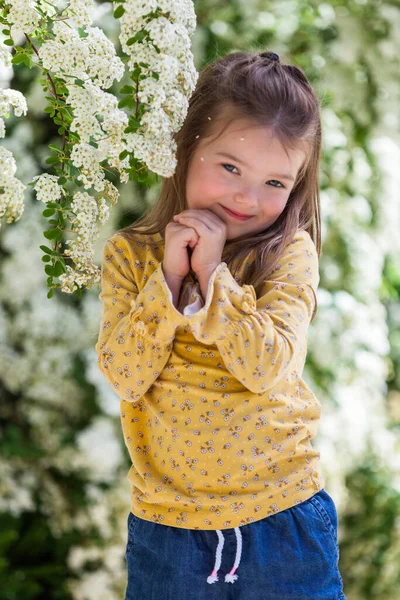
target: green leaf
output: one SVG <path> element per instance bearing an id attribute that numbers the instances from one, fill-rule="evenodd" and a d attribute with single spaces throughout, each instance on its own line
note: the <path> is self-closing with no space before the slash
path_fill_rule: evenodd
<path id="1" fill-rule="evenodd" d="M 51 229 L 44 231 L 43 234 L 47 239 L 51 240 L 56 238 L 58 231 L 58 229 L 56 228 L 51 228 Z"/>
<path id="2" fill-rule="evenodd" d="M 56 228 L 51 228 L 51 229 L 44 231 L 43 234 L 47 239 L 52 240 L 57 240 L 57 241 L 61 240 L 62 236 L 62 232 L 60 229 Z"/>
<path id="3" fill-rule="evenodd" d="M 121 99 L 118 103 L 118 108 L 122 108 L 128 105 L 129 101 L 129 97 L 127 95 L 126 97 Z"/>
<path id="4" fill-rule="evenodd" d="M 136 42 L 140 42 L 145 38 L 148 33 L 146 30 L 142 30 L 138 32 L 133 37 L 128 39 L 127 44 L 129 46 L 133 45 Z"/>
<path id="5" fill-rule="evenodd" d="M 141 68 L 138 66 L 139 67 L 135 67 L 134 71 L 131 73 L 130 78 L 131 79 L 136 82 L 141 72 Z"/>
<path id="6" fill-rule="evenodd" d="M 59 162 L 60 162 L 59 158 L 54 156 L 52 156 L 45 160 L 46 164 L 55 164 Z"/>
<path id="7" fill-rule="evenodd" d="M 51 258 L 49 255 L 43 255 L 41 259 L 42 261 L 47 263 L 48 262 L 52 259 Z"/>
<path id="8" fill-rule="evenodd" d="M 68 180 L 64 177 L 60 177 L 58 180 L 58 184 L 60 185 L 64 185 L 67 181 Z"/>
<path id="9" fill-rule="evenodd" d="M 53 276 L 54 276 L 54 267 L 51 265 L 46 265 L 45 267 L 45 271 L 48 275 Z"/>
<path id="10" fill-rule="evenodd" d="M 54 268 L 54 275 L 55 277 L 59 277 L 63 272 L 64 274 L 64 267 L 62 262 L 61 261 L 57 261 Z"/>
<path id="11" fill-rule="evenodd" d="M 129 152 L 126 150 L 122 151 L 119 155 L 119 160 L 122 160 L 128 156 Z"/>
<path id="12" fill-rule="evenodd" d="M 7 29 L 3 29 L 2 32 L 4 35 L 9 36 L 10 34 L 10 30 Z"/>
<path id="13" fill-rule="evenodd" d="M 25 55 L 22 53 L 21 53 L 14 55 L 12 58 L 12 64 L 16 64 L 23 63 L 24 61 Z"/>
<path id="14" fill-rule="evenodd" d="M 32 61 L 31 57 L 25 54 L 23 54 L 22 57 L 23 57 L 22 62 L 27 66 L 30 68 L 32 67 Z"/>
<path id="15" fill-rule="evenodd" d="M 120 93 L 123 94 L 127 94 L 134 93 L 134 91 L 135 91 L 133 86 L 125 85 L 121 88 Z"/>
<path id="16" fill-rule="evenodd" d="M 52 298 L 54 294 L 54 288 L 51 288 L 48 293 L 47 296 L 50 300 L 51 296 Z"/>
<path id="17" fill-rule="evenodd" d="M 114 18 L 118 19 L 119 18 L 125 13 L 125 8 L 122 6 L 118 6 L 118 7 L 114 12 L 113 14 Z"/>
<path id="18" fill-rule="evenodd" d="M 9 39 L 5 39 L 3 43 L 7 46 L 14 46 L 14 44 L 13 40 Z"/>
<path id="19" fill-rule="evenodd" d="M 42 213 L 43 216 L 46 217 L 52 216 L 55 212 L 56 212 L 54 208 L 48 208 L 50 209 L 45 209 Z"/>
<path id="20" fill-rule="evenodd" d="M 48 246 L 40 245 L 40 249 L 44 252 L 48 254 L 54 254 L 54 251 L 47 247 Z"/>
<path id="21" fill-rule="evenodd" d="M 44 18 L 48 17 L 47 16 L 44 12 L 39 6 L 35 6 L 35 10 L 37 10 L 42 17 Z"/>
<path id="22" fill-rule="evenodd" d="M 125 107 L 125 106 L 130 108 L 133 109 L 136 107 L 136 99 L 131 96 L 126 96 L 120 100 L 118 104 L 118 107 L 121 108 Z"/>
<path id="23" fill-rule="evenodd" d="M 54 151 L 58 153 L 62 152 L 62 150 L 60 148 L 53 144 L 49 144 L 49 149 Z"/>

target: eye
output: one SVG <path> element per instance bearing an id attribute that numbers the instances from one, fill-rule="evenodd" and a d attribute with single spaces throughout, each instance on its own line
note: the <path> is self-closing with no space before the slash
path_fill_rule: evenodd
<path id="1" fill-rule="evenodd" d="M 275 180 L 269 180 L 279 184 L 279 187 L 284 187 L 282 188 L 286 187 L 282 185 L 279 181 Z M 275 187 L 277 186 L 272 186 Z"/>
<path id="2" fill-rule="evenodd" d="M 285 188 L 285 186 L 278 181 L 276 180 L 271 180 L 269 181 L 274 182 L 278 184 L 278 186 L 273 185 L 272 187 L 278 187 Z M 227 163 L 223 163 L 222 165 L 224 168 L 227 167 L 231 167 L 234 169 L 236 169 L 236 167 Z M 228 169 L 227 168 L 228 172 L 232 173 L 233 172 Z"/>
<path id="3" fill-rule="evenodd" d="M 234 165 L 226 164 L 221 165 L 225 168 L 226 167 L 233 167 L 234 169 L 237 167 L 232 166 Z M 233 171 L 229 171 L 229 169 L 228 168 L 228 171 L 231 172 Z"/>

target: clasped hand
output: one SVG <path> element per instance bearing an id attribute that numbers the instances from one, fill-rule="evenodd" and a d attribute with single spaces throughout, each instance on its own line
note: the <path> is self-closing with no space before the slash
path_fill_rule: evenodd
<path id="1" fill-rule="evenodd" d="M 207 278 L 221 262 L 222 254 L 226 240 L 227 234 L 227 227 L 224 221 L 209 209 L 189 209 L 183 211 L 173 217 L 173 221 L 194 229 L 199 238 L 197 243 L 192 250 L 192 253 L 190 261 L 192 270 L 195 272 L 198 278 Z"/>

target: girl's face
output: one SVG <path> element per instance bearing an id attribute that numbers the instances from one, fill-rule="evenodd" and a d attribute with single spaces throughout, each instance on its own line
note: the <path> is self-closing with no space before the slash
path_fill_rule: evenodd
<path id="1" fill-rule="evenodd" d="M 189 165 L 186 186 L 186 196 L 189 209 L 209 209 L 227 224 L 227 239 L 232 239 L 247 234 L 254 234 L 264 230 L 274 223 L 284 209 L 290 193 L 295 183 L 297 173 L 305 157 L 304 152 L 300 149 L 288 150 L 288 155 L 278 140 L 272 136 L 269 130 L 253 123 L 246 119 L 236 119 L 217 140 L 209 142 L 210 138 L 201 140 Z M 235 219 L 225 208 L 250 218 L 243 220 Z"/>

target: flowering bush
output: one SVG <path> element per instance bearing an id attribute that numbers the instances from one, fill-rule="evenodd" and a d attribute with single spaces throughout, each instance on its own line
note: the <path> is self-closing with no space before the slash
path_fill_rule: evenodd
<path id="1" fill-rule="evenodd" d="M 3 46 L 0 57 L 5 65 L 23 63 L 29 67 L 38 66 L 44 75 L 40 80 L 49 103 L 45 110 L 57 125 L 62 147 L 49 145 L 53 154 L 45 161 L 53 168 L 53 174 L 43 173 L 27 184 L 34 187 L 38 200 L 47 204 L 42 216 L 49 219 L 49 228 L 43 233 L 49 244 L 41 246 L 47 277 L 48 299 L 53 296 L 55 287 L 66 293 L 76 292 L 80 298 L 83 288 L 90 289 L 100 278 L 100 269 L 93 261 L 95 241 L 99 238 L 99 227 L 109 219 L 109 209 L 118 202 L 119 191 L 106 177 L 106 171 L 116 170 L 122 184 L 132 179 L 150 184 L 153 180 L 147 170 L 167 177 L 172 175 L 176 167 L 175 148 L 172 133 L 180 129 L 187 112 L 188 100 L 194 89 L 198 75 L 193 65 L 190 36 L 194 32 L 196 20 L 192 2 L 188 0 L 150 0 L 139 4 L 133 0 L 116 3 L 114 16 L 122 21 L 120 39 L 125 55 L 122 59 L 117 55 L 114 45 L 101 28 L 92 26 L 93 0 L 73 0 L 68 3 L 27 0 L 9 0 L 4 5 L 1 18 L 7 37 L 3 43 L 15 50 L 12 57 Z M 23 211 L 22 197 L 25 186 L 15 178 L 15 166 L 9 153 L 3 153 L 0 158 L 5 167 L 0 182 L 4 191 L 0 194 L 0 216 L 6 215 L 8 222 L 19 219 Z M 16 116 L 26 113 L 27 107 L 23 94 L 14 90 L 4 90 L 0 96 L 0 117 L 6 116 L 12 105 Z M 126 85 L 120 90 L 121 98 L 105 91 L 124 76 L 126 63 L 133 85 Z M 65 230 L 76 234 L 75 239 L 63 241 Z M 5 133 L 4 120 L 0 118 L 0 137 Z M 20 36 L 24 44 L 13 41 Z"/>
<path id="2" fill-rule="evenodd" d="M 126 68 L 118 93 L 95 94 L 87 78 L 84 88 L 63 76 L 56 102 L 49 74 L 58 86 L 57 75 L 42 69 L 40 78 L 49 106 L 42 106 L 43 92 L 29 67 L 41 62 L 21 30 L 10 28 L 4 11 L 12 5 L 1 3 L 2 29 L 8 43 L 0 47 L 0 61 L 14 66 L 14 78 L 7 76 L 4 87 L 23 89 L 30 108 L 26 119 L 8 108 L 7 135 L 0 156 L 0 203 L 3 216 L 6 198 L 15 200 L 14 222 L 22 208 L 22 193 L 16 178 L 31 185 L 24 192 L 30 199 L 35 185 L 35 201 L 25 203 L 25 217 L 0 231 L 0 365 L 0 429 L 0 487 L 1 597 L 117 600 L 123 596 L 126 579 L 124 556 L 130 489 L 125 475 L 131 464 L 124 458 L 118 400 L 97 369 L 94 348 L 100 320 L 100 305 L 94 288 L 76 302 L 73 294 L 58 294 L 47 303 L 38 251 L 43 235 L 42 203 L 56 211 L 47 217 L 56 221 L 65 207 L 68 219 L 77 218 L 71 238 L 89 226 L 96 202 L 103 236 L 128 223 L 155 199 L 154 173 L 169 173 L 174 149 L 149 136 L 139 155 L 128 148 L 129 133 L 140 135 L 135 121 L 153 111 L 147 126 L 159 135 L 167 102 L 181 111 L 170 86 L 168 96 L 150 93 L 159 80 L 149 70 L 152 47 L 142 31 L 134 43 L 128 28 L 138 22 L 141 3 L 115 3 L 116 20 L 107 4 L 60 1 L 12 2 L 18 18 L 43 24 L 51 12 L 52 19 L 75 18 L 75 31 L 96 25 L 116 41 L 115 26 L 121 25 L 119 57 Z M 305 377 L 322 403 L 323 415 L 315 447 L 320 450 L 328 489 L 337 503 L 339 518 L 340 563 L 347 600 L 398 600 L 399 574 L 400 410 L 400 358 L 399 327 L 400 263 L 399 210 L 398 70 L 400 10 L 389 2 L 360 4 L 349 0 L 341 4 L 282 1 L 266 5 L 262 0 L 230 3 L 201 0 L 197 4 L 198 22 L 193 43 L 199 62 L 236 49 L 246 49 L 260 42 L 295 57 L 323 93 L 324 156 L 322 161 L 321 196 L 323 250 L 320 262 L 319 310 L 310 332 Z M 103 127 L 108 95 L 116 97 L 132 131 L 124 132 L 125 149 L 115 159 L 129 165 L 127 172 L 111 167 L 112 147 L 108 148 L 108 164 L 103 164 L 105 189 L 85 188 L 78 176 L 85 174 L 70 161 L 70 152 L 80 140 L 80 119 L 87 128 Z M 60 134 L 51 151 L 49 173 L 40 173 L 48 149 L 39 133 L 47 127 L 38 114 L 45 107 Z M 147 75 L 146 98 L 165 101 L 164 105 L 136 103 L 137 80 L 127 79 L 137 69 Z M 182 57 L 155 53 L 153 58 L 167 67 L 158 73 L 167 80 Z M 50 23 L 48 40 L 27 32 L 37 49 L 52 38 Z M 63 254 L 71 251 L 78 262 L 80 249 L 65 241 Z M 146 2 L 146 6 L 168 13 L 164 4 Z M 91 100 L 73 102 L 71 89 Z M 78 106 L 87 108 L 71 130 Z M 146 59 L 135 65 L 133 47 Z M 159 165 L 153 172 L 144 159 L 145 155 Z M 143 193 L 132 182 L 150 183 Z M 108 209 L 109 220 L 101 224 L 100 217 Z M 98 23 L 87 20 L 94 8 Z M 62 167 L 72 175 L 63 183 Z M 62 150 L 64 124 L 66 129 L 66 147 Z M 93 140 L 109 135 L 98 131 Z M 51 239 L 49 250 L 60 247 Z"/>

